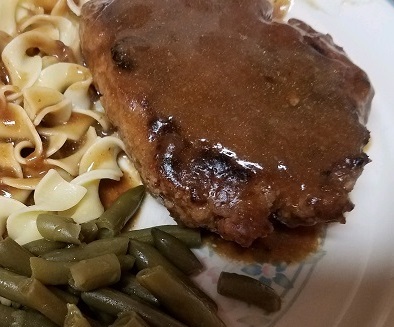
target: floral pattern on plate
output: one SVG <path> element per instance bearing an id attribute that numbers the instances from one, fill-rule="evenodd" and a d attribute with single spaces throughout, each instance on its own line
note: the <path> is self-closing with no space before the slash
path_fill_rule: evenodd
<path id="1" fill-rule="evenodd" d="M 292 264 L 288 264 L 284 262 L 280 262 L 276 264 L 264 263 L 246 263 L 242 264 L 238 261 L 231 261 L 227 258 L 219 255 L 207 247 L 205 247 L 197 251 L 197 253 L 207 269 L 194 279 L 219 304 L 219 313 L 224 320 L 227 326 L 238 327 L 254 327 L 273 326 L 286 312 L 294 302 L 306 284 L 316 265 L 325 254 L 325 252 L 322 248 L 309 256 L 303 262 Z M 282 297 L 282 309 L 274 314 L 266 315 L 263 310 L 249 304 L 219 295 L 216 290 L 219 276 L 222 271 L 226 271 L 246 275 L 259 280 L 274 289 Z"/>

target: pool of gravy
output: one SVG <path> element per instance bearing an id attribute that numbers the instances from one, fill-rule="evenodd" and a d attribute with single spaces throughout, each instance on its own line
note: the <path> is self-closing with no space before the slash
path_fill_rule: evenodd
<path id="1" fill-rule="evenodd" d="M 244 248 L 233 242 L 227 241 L 221 238 L 216 234 L 205 232 L 203 239 L 205 244 L 210 247 L 218 254 L 230 259 L 246 263 L 258 262 L 259 263 L 274 263 L 285 262 L 289 264 L 301 261 L 311 254 L 318 250 L 324 237 L 327 224 L 318 224 L 314 226 L 291 228 L 278 224 L 273 233 L 264 238 L 257 239 L 249 248 Z"/>

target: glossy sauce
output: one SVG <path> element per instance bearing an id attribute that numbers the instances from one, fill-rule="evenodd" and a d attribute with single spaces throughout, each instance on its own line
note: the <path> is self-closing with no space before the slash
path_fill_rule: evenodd
<path id="1" fill-rule="evenodd" d="M 83 51 L 103 98 L 109 118 L 113 121 L 139 165 L 144 180 L 151 183 L 151 191 L 163 198 L 172 215 L 190 226 L 203 226 L 219 232 L 223 237 L 247 246 L 255 239 L 272 232 L 271 216 L 290 226 L 307 225 L 328 221 L 344 221 L 343 213 L 353 208 L 348 193 L 368 159 L 361 151 L 368 139 L 368 132 L 361 122 L 373 92 L 366 75 L 348 60 L 344 53 L 332 43 L 328 36 L 320 35 L 305 24 L 291 25 L 272 21 L 272 8 L 267 1 L 253 0 L 172 0 L 171 5 L 161 0 L 131 1 L 93 1 L 84 8 L 81 33 Z M 96 32 L 97 39 L 90 39 Z"/>
<path id="2" fill-rule="evenodd" d="M 300 198 L 300 189 L 308 198 L 308 192 L 316 194 L 315 199 L 319 198 L 322 171 L 331 171 L 333 163 L 340 162 L 359 149 L 367 137 L 364 127 L 354 118 L 353 105 L 347 96 L 342 94 L 340 83 L 345 81 L 340 62 L 326 59 L 299 38 L 296 31 L 284 24 L 269 24 L 263 20 L 263 1 L 247 1 L 243 10 L 237 1 L 217 2 L 202 1 L 197 4 L 186 1 L 176 1 L 170 10 L 161 1 L 147 1 L 142 4 L 131 4 L 119 2 L 114 3 L 131 14 L 127 16 L 117 16 L 116 37 L 111 48 L 113 61 L 119 66 L 119 80 L 127 84 L 130 91 L 126 96 L 129 103 L 140 103 L 156 118 L 152 120 L 150 140 L 156 140 L 166 134 L 180 133 L 191 142 L 190 147 L 195 149 L 210 148 L 254 174 L 260 170 L 269 188 L 274 185 L 295 202 Z M 188 146 L 172 138 L 164 141 L 162 157 L 176 156 L 174 160 L 188 162 L 200 154 L 186 149 L 176 152 L 177 147 Z M 172 171 L 162 167 L 170 180 L 181 185 L 188 185 L 189 175 L 175 176 Z M 103 18 L 110 27 L 114 18 L 108 5 Z M 277 7 L 288 6 L 289 1 L 274 1 Z"/>
<path id="3" fill-rule="evenodd" d="M 36 48 L 27 49 L 26 54 L 29 56 L 34 56 L 40 54 L 40 51 L 44 55 L 48 55 L 56 57 L 60 62 L 77 62 L 77 61 L 71 48 L 67 46 L 62 42 L 58 40 L 54 40 L 50 41 L 46 40 L 45 41 L 38 39 L 35 41 Z"/>
<path id="4" fill-rule="evenodd" d="M 112 203 L 123 193 L 129 189 L 139 185 L 138 181 L 134 179 L 125 171 L 124 174 L 119 181 L 108 179 L 104 179 L 100 181 L 99 191 L 99 195 L 102 203 L 105 209 L 111 206 Z"/>
<path id="5" fill-rule="evenodd" d="M 327 225 L 322 224 L 308 227 L 300 227 L 292 229 L 281 225 L 275 226 L 274 232 L 264 238 L 258 239 L 248 248 L 242 247 L 233 242 L 225 241 L 215 234 L 206 234 L 203 241 L 218 254 L 234 260 L 246 263 L 258 262 L 259 263 L 276 263 L 283 262 L 290 263 L 299 262 L 318 250 Z"/>

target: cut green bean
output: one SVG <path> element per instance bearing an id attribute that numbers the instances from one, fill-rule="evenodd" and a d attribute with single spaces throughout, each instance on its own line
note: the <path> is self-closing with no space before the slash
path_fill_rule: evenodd
<path id="1" fill-rule="evenodd" d="M 131 255 L 119 255 L 118 258 L 119 262 L 121 267 L 122 273 L 130 271 L 134 266 L 135 262 L 135 257 L 134 257 Z"/>
<path id="2" fill-rule="evenodd" d="M 143 319 L 139 314 L 134 311 L 129 311 L 131 312 L 121 312 L 115 322 L 111 325 L 108 327 L 149 327 L 149 326 Z"/>
<path id="3" fill-rule="evenodd" d="M 81 226 L 80 239 L 85 243 L 89 243 L 97 239 L 98 237 L 98 228 L 96 223 L 95 220 L 91 220 L 93 221 L 90 221 L 80 224 Z"/>
<path id="4" fill-rule="evenodd" d="M 115 287 L 122 292 L 126 294 L 131 296 L 135 296 L 148 303 L 157 306 L 159 306 L 159 301 L 144 287 L 138 282 L 136 276 L 131 274 L 126 274 L 121 277 L 121 280 L 117 283 Z"/>
<path id="5" fill-rule="evenodd" d="M 32 273 L 32 277 L 37 279 L 44 284 L 49 285 L 63 285 L 67 284 L 70 277 L 70 267 L 72 264 L 72 262 L 64 261 L 51 261 L 38 257 L 33 257 L 29 259 Z"/>
<path id="6" fill-rule="evenodd" d="M 11 270 L 19 274 L 30 277 L 31 276 L 30 259 L 32 257 L 34 257 L 34 255 L 20 245 L 15 241 L 9 237 L 8 237 L 0 241 L 0 266 Z"/>
<path id="7" fill-rule="evenodd" d="M 73 219 L 68 217 L 63 217 L 58 215 L 45 213 L 38 215 L 36 223 L 39 233 L 47 240 L 63 242 L 73 244 L 80 244 L 79 235 L 81 230 L 81 226 L 77 223 L 75 223 Z"/>
<path id="8" fill-rule="evenodd" d="M 17 309 L 0 304 L 0 327 L 56 327 L 57 325 L 47 318 L 38 312 L 30 310 L 25 310 Z"/>
<path id="9" fill-rule="evenodd" d="M 64 327 L 91 327 L 90 323 L 88 321 L 82 314 L 78 308 L 78 307 L 73 304 L 67 304 L 68 311 L 64 322 Z"/>
<path id="10" fill-rule="evenodd" d="M 119 261 L 116 255 L 111 253 L 89 259 L 83 260 L 74 264 L 70 268 L 71 278 L 70 285 L 76 289 L 82 291 L 89 291 L 98 288 L 111 285 L 119 281 L 121 274 L 121 269 Z"/>
<path id="11" fill-rule="evenodd" d="M 178 275 L 183 274 L 180 270 L 170 262 L 155 248 L 151 245 L 146 243 L 135 240 L 130 240 L 129 253 L 135 257 L 136 259 L 135 263 L 138 269 L 139 270 L 160 265 L 164 267 L 168 270 Z"/>
<path id="12" fill-rule="evenodd" d="M 50 241 L 45 239 L 40 239 L 38 240 L 32 241 L 23 245 L 24 249 L 25 248 L 33 254 L 37 256 L 40 256 L 45 254 L 46 253 L 67 247 L 67 243 Z"/>
<path id="13" fill-rule="evenodd" d="M 92 258 L 109 253 L 113 253 L 117 255 L 125 255 L 127 252 L 129 240 L 125 237 L 114 237 L 116 238 L 103 239 L 94 241 L 88 244 L 82 244 L 79 246 L 51 251 L 41 256 L 47 260 L 58 261 L 79 261 Z"/>
<path id="14" fill-rule="evenodd" d="M 136 259 L 136 265 L 139 270 L 147 268 L 152 268 L 159 265 L 164 267 L 168 271 L 172 273 L 180 278 L 191 287 L 194 288 L 196 293 L 199 293 L 200 298 L 205 298 L 205 300 L 211 307 L 213 309 L 217 310 L 217 304 L 206 294 L 199 289 L 192 281 L 192 280 L 170 262 L 155 248 L 152 245 L 135 240 L 130 239 L 130 244 L 129 251 Z"/>
<path id="15" fill-rule="evenodd" d="M 66 303 L 61 300 L 40 282 L 36 279 L 23 276 L 13 273 L 0 267 L 0 295 L 12 301 L 14 301 L 38 311 L 60 326 L 62 326 L 67 312 Z"/>
<path id="16" fill-rule="evenodd" d="M 70 294 L 75 296 L 79 298 L 81 295 L 81 291 L 77 290 L 71 286 L 70 287 L 70 283 L 67 287 L 66 285 L 66 291 L 70 293 Z"/>
<path id="17" fill-rule="evenodd" d="M 116 318 L 112 315 L 102 311 L 96 309 L 92 307 L 89 307 L 89 310 L 90 308 L 92 314 L 99 323 L 99 326 L 108 326 L 114 322 Z"/>
<path id="18" fill-rule="evenodd" d="M 217 290 L 219 294 L 237 299 L 257 306 L 263 309 L 265 312 L 270 313 L 280 310 L 281 306 L 281 299 L 273 289 L 257 280 L 248 276 L 236 274 L 237 273 L 222 272 L 219 278 L 217 286 Z"/>
<path id="19" fill-rule="evenodd" d="M 187 326 L 164 313 L 143 302 L 139 301 L 120 292 L 109 288 L 104 288 L 89 292 L 83 292 L 81 295 L 82 300 L 89 306 L 91 307 L 115 316 L 123 311 L 136 311 L 151 327 L 185 327 Z"/>
<path id="20" fill-rule="evenodd" d="M 164 225 L 155 227 L 170 234 L 176 237 L 186 244 L 189 248 L 196 248 L 200 247 L 202 243 L 201 234 L 200 229 L 194 229 L 178 226 L 180 225 Z M 125 232 L 120 235 L 123 236 L 153 245 L 153 238 L 151 232 L 151 228 L 146 228 L 144 229 L 134 230 Z"/>
<path id="21" fill-rule="evenodd" d="M 97 219 L 96 223 L 99 229 L 99 234 L 101 238 L 108 237 L 113 237 L 119 234 L 120 232 L 132 216 L 133 216 L 140 206 L 144 197 L 145 192 L 145 188 L 143 185 L 139 185 L 139 186 L 132 188 L 120 195 L 110 207 Z"/>
<path id="22" fill-rule="evenodd" d="M 53 286 L 47 285 L 47 288 L 59 298 L 65 302 L 69 304 L 73 304 L 77 305 L 79 301 L 79 296 L 76 295 L 71 293 L 68 291 L 57 286 Z"/>
<path id="23" fill-rule="evenodd" d="M 137 273 L 137 280 L 154 295 L 170 314 L 190 327 L 214 327 L 225 326 L 214 310 L 190 287 L 182 280 L 161 266 L 145 269 Z"/>
<path id="24" fill-rule="evenodd" d="M 189 275 L 201 272 L 203 268 L 202 264 L 192 251 L 184 243 L 174 236 L 168 233 L 157 228 L 152 228 L 151 232 L 153 237 L 154 245 L 159 251 L 163 255 L 173 264 L 182 271 L 186 274 Z"/>

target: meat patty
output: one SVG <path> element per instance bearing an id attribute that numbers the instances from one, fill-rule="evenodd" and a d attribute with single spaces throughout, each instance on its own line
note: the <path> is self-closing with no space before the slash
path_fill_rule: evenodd
<path id="1" fill-rule="evenodd" d="M 354 208 L 348 195 L 369 159 L 362 149 L 370 137 L 365 125 L 374 92 L 365 73 L 350 61 L 341 48 L 335 45 L 329 35 L 322 35 L 303 22 L 294 19 L 284 23 L 271 21 L 271 8 L 268 2 L 257 0 L 92 0 L 83 6 L 81 28 L 82 51 L 93 76 L 109 118 L 117 128 L 146 185 L 152 194 L 161 199 L 172 215 L 179 223 L 192 227 L 204 227 L 246 247 L 255 240 L 272 232 L 272 221 L 277 220 L 291 227 L 334 221 L 345 222 L 344 213 Z"/>

